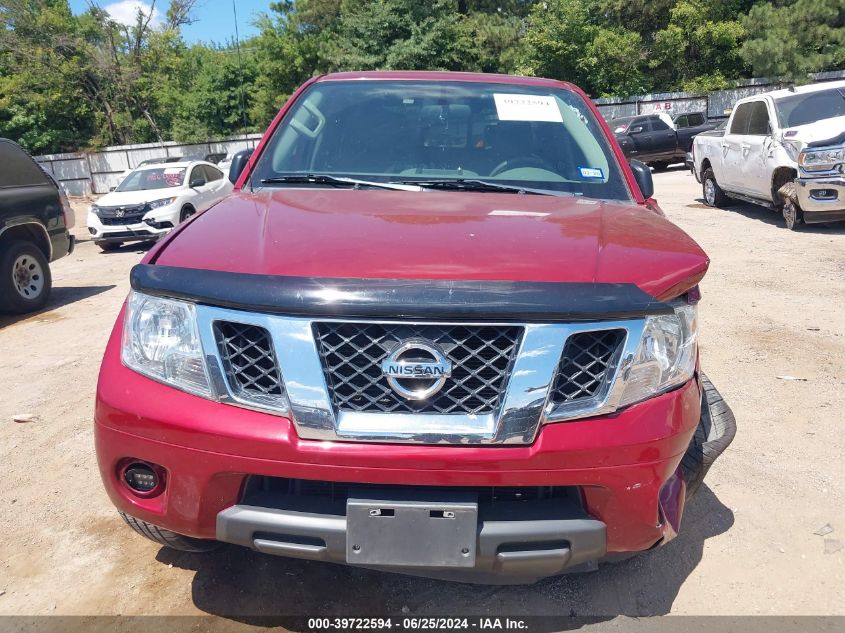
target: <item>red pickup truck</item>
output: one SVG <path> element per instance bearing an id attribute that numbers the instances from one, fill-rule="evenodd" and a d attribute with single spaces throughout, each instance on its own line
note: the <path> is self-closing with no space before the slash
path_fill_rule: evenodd
<path id="1" fill-rule="evenodd" d="M 546 79 L 438 72 L 339 73 L 311 79 L 290 98 L 249 160 L 238 156 L 232 165 L 235 193 L 170 233 L 131 272 L 132 291 L 119 315 L 102 363 L 96 403 L 96 448 L 106 491 L 129 525 L 167 547 L 202 552 L 227 542 L 272 554 L 476 582 L 517 583 L 596 566 L 668 542 L 679 530 L 684 504 L 735 432 L 732 414 L 699 369 L 696 312 L 708 258 L 692 239 L 666 219 L 652 198 L 651 172 L 641 163 L 628 163 L 590 100 L 574 85 Z"/>

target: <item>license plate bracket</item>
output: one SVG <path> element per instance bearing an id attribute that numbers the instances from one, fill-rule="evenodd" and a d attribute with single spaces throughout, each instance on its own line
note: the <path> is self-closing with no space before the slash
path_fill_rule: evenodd
<path id="1" fill-rule="evenodd" d="M 444 568 L 475 566 L 478 523 L 478 504 L 474 496 L 457 494 L 448 498 L 424 497 L 409 500 L 407 492 L 401 499 L 388 494 L 371 495 L 366 498 L 350 497 L 347 501 L 347 562 L 354 565 Z"/>

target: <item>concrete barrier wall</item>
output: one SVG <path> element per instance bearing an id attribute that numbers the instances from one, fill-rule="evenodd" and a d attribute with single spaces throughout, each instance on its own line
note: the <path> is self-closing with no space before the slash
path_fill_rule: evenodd
<path id="1" fill-rule="evenodd" d="M 162 144 L 144 144 L 109 147 L 97 152 L 83 153 L 72 153 L 40 156 L 34 157 L 60 184 L 69 196 L 86 196 L 105 193 L 118 184 L 126 171 L 135 167 L 144 160 L 181 156 L 201 159 L 211 153 L 230 153 L 256 146 L 262 135 L 252 134 L 217 141 L 189 144 L 179 144 L 172 142 L 166 142 Z"/>

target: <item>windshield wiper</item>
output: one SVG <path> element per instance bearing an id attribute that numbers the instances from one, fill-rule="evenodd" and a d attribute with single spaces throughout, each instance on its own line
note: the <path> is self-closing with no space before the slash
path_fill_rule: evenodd
<path id="1" fill-rule="evenodd" d="M 395 190 L 420 191 L 420 185 L 412 186 L 410 184 L 398 183 L 386 183 L 367 181 L 344 177 L 339 177 L 323 174 L 296 174 L 294 175 L 289 175 L 266 178 L 261 180 L 261 184 L 319 184 L 328 185 L 336 187 L 361 188 L 377 188 Z"/>
<path id="2" fill-rule="evenodd" d="M 426 189 L 436 189 L 460 191 L 487 192 L 499 192 L 521 194 L 563 196 L 571 196 L 571 193 L 551 190 L 531 188 L 513 185 L 507 185 L 476 179 L 444 179 L 440 180 L 416 181 L 401 181 L 402 184 L 409 185 L 413 184 Z"/>

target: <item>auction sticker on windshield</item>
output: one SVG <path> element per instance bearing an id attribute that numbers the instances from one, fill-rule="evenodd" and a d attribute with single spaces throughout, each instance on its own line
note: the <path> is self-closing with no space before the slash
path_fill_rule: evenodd
<path id="1" fill-rule="evenodd" d="M 554 97 L 551 96 L 493 93 L 499 120 L 506 121 L 558 122 L 563 123 L 562 115 Z"/>

